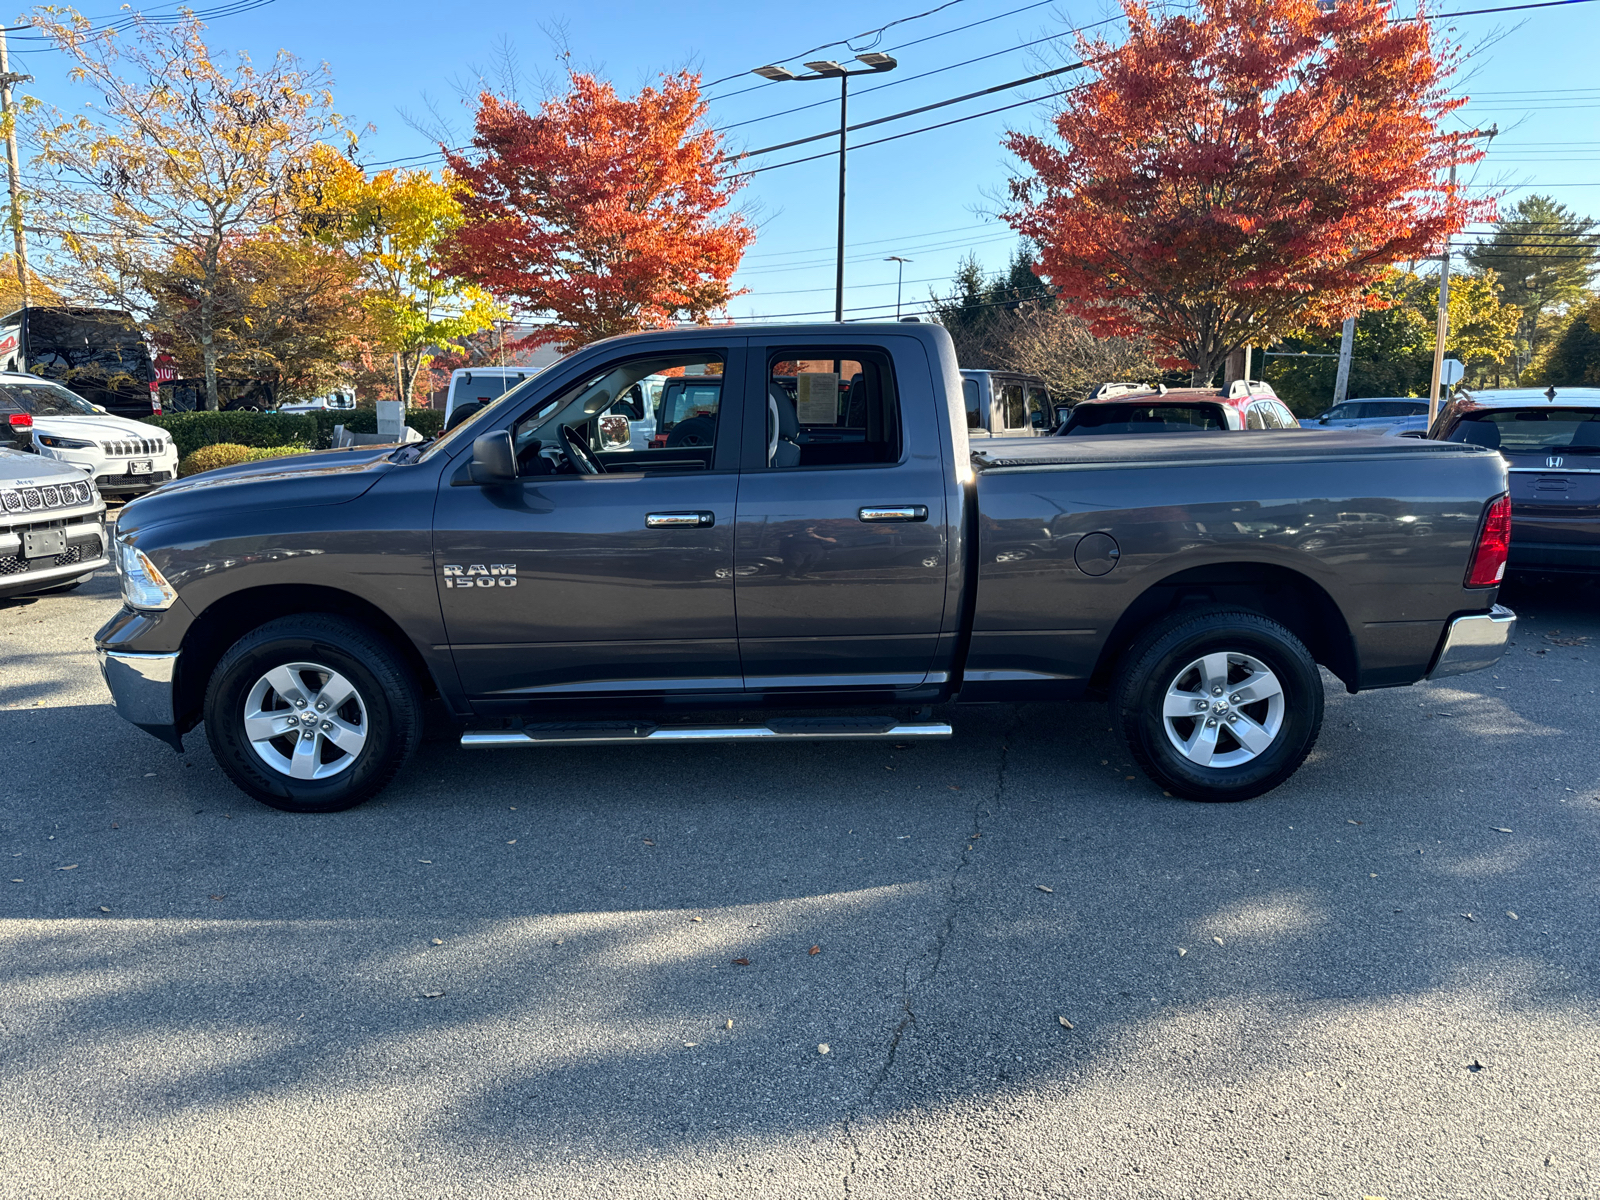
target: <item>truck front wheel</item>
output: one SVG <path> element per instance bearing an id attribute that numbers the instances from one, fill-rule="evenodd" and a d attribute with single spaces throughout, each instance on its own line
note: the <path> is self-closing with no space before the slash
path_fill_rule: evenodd
<path id="1" fill-rule="evenodd" d="M 219 763 L 237 786 L 266 805 L 291 812 L 333 812 L 351 808 L 382 790 L 415 751 L 421 732 L 421 703 L 412 674 L 390 645 L 355 622 L 332 615 L 307 615 L 274 620 L 246 634 L 224 654 L 211 675 L 203 707 L 208 740 Z"/>
<path id="2" fill-rule="evenodd" d="M 1127 653 L 1112 694 L 1121 733 L 1134 759 L 1155 782 L 1174 795 L 1201 801 L 1238 801 L 1261 795 L 1290 778 L 1313 748 L 1323 719 L 1323 685 L 1315 663 L 1305 646 L 1286 627 L 1253 612 L 1214 610 L 1176 619 L 1148 632 Z"/>

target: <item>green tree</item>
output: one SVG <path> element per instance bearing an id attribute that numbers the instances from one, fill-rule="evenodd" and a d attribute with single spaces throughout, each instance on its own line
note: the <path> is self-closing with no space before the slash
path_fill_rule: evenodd
<path id="1" fill-rule="evenodd" d="M 1523 320 L 1519 331 L 1530 356 L 1537 356 L 1546 337 L 1561 328 L 1567 308 L 1583 296 L 1600 260 L 1600 235 L 1592 218 L 1581 218 L 1546 195 L 1532 195 L 1518 202 L 1505 217 L 1496 222 L 1494 235 L 1465 251 L 1467 260 L 1476 270 L 1494 270 L 1504 283 L 1504 299 L 1521 309 Z"/>
<path id="2" fill-rule="evenodd" d="M 1543 361 L 1536 364 L 1527 374 L 1534 376 L 1531 382 L 1551 384 L 1555 386 L 1600 386 L 1600 298 L 1591 298 L 1590 303 L 1571 317 L 1566 327 L 1554 341 Z"/>
<path id="3" fill-rule="evenodd" d="M 1425 396 L 1431 385 L 1438 296 L 1437 281 L 1408 271 L 1390 270 L 1372 293 L 1384 307 L 1366 310 L 1357 318 L 1347 396 Z M 1455 277 L 1451 281 L 1446 352 L 1479 376 L 1511 358 L 1520 309 L 1500 299 L 1501 284 L 1491 271 L 1481 275 Z M 1341 343 L 1338 331 L 1315 330 L 1282 340 L 1280 350 L 1307 353 L 1304 359 L 1273 355 L 1264 375 L 1299 415 L 1310 416 L 1325 410 L 1331 402 L 1337 368 L 1336 358 L 1311 355 L 1337 355 Z"/>

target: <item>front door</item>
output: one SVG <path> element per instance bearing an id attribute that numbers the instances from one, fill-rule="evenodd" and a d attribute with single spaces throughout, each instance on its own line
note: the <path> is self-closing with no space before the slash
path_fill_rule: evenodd
<path id="1" fill-rule="evenodd" d="M 844 687 L 911 687 L 926 681 L 936 649 L 945 605 L 949 541 L 945 508 L 945 470 L 933 414 L 938 411 L 923 348 L 912 339 L 889 339 L 877 345 L 857 345 L 847 340 L 751 343 L 745 421 L 745 466 L 740 485 L 735 561 L 739 639 L 746 688 L 765 691 Z M 886 343 L 905 344 L 905 354 L 890 355 Z"/>
<path id="2" fill-rule="evenodd" d="M 513 403 L 502 426 L 513 434 L 521 475 L 513 485 L 478 486 L 463 482 L 463 463 L 445 472 L 435 516 L 435 564 L 449 643 L 465 690 L 476 699 L 494 700 L 670 695 L 696 691 L 737 691 L 742 685 L 737 651 L 733 584 L 740 348 L 732 343 L 712 351 L 635 353 L 553 382 L 523 404 Z M 702 408 L 697 444 L 635 449 L 616 427 L 615 405 L 638 381 L 653 375 L 714 379 L 730 390 Z M 588 445 L 604 473 L 579 474 L 562 446 L 561 426 Z"/>

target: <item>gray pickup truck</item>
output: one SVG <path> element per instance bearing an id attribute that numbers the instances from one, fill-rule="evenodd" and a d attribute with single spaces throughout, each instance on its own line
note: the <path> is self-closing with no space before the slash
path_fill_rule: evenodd
<path id="1" fill-rule="evenodd" d="M 468 748 L 949 737 L 947 702 L 1061 701 L 1103 693 L 1135 759 L 1164 790 L 1197 800 L 1244 800 L 1288 779 L 1313 747 L 1323 715 L 1322 664 L 1353 693 L 1483 668 L 1498 660 L 1515 619 L 1495 602 L 1509 534 L 1505 462 L 1482 447 L 1298 431 L 993 441 L 969 447 L 961 374 L 947 333 L 935 326 L 857 324 L 675 330 L 607 340 L 570 355 L 430 444 L 303 456 L 219 470 L 164 486 L 123 510 L 116 543 L 126 605 L 96 636 L 105 678 L 124 718 L 175 746 L 202 720 L 217 760 L 240 787 L 271 806 L 303 812 L 346 809 L 384 788 L 413 753 L 428 721 L 450 725 Z M 699 379 L 696 438 L 634 450 L 616 426 L 615 400 L 648 376 Z"/>

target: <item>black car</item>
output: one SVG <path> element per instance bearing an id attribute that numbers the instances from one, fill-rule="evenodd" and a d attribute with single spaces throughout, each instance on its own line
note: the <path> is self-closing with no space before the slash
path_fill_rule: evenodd
<path id="1" fill-rule="evenodd" d="M 1434 439 L 1477 445 L 1498 450 L 1508 463 L 1512 516 L 1509 568 L 1551 572 L 1600 572 L 1600 388 L 1556 388 L 1461 392 L 1445 407 L 1428 435 Z"/>

